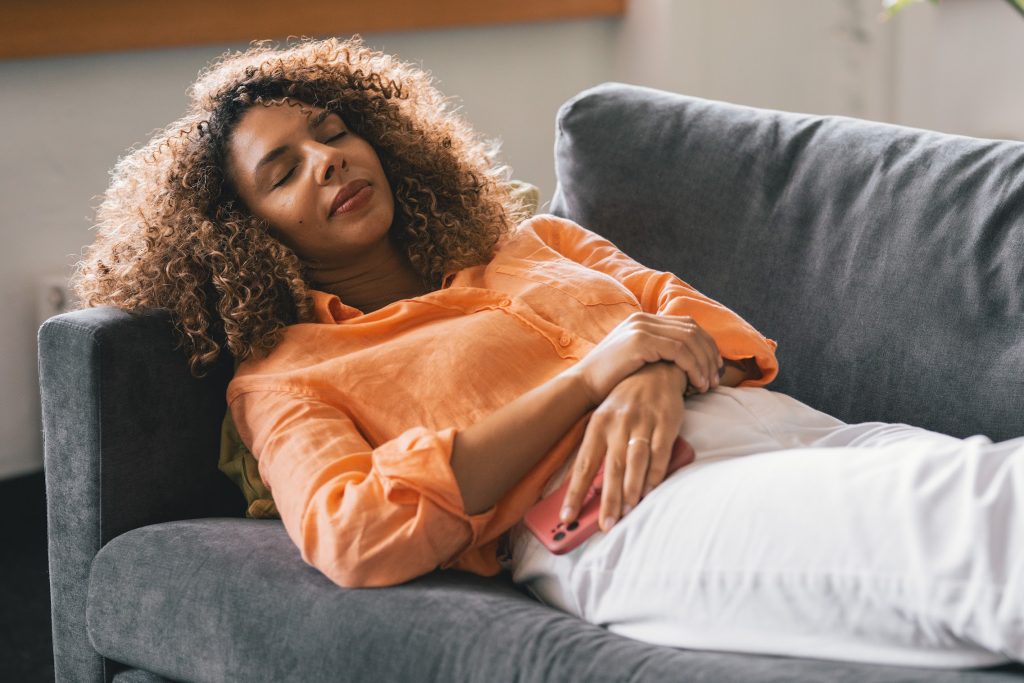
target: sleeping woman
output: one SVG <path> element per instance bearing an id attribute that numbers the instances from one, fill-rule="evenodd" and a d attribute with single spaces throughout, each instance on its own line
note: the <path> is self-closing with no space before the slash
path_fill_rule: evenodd
<path id="1" fill-rule="evenodd" d="M 303 560 L 341 587 L 389 587 L 442 568 L 493 576 L 504 569 L 542 601 L 628 637 L 670 646 L 927 666 L 979 666 L 1024 659 L 1024 438 L 994 444 L 984 436 L 959 439 L 901 424 L 848 424 L 765 387 L 777 376 L 776 342 L 674 274 L 648 269 L 587 228 L 554 215 L 534 215 L 514 191 L 494 146 L 471 129 L 419 68 L 364 46 L 358 37 L 349 40 L 303 41 L 281 49 L 263 45 L 221 58 L 200 74 L 186 115 L 119 160 L 98 215 L 97 235 L 76 272 L 76 290 L 86 305 L 169 308 L 190 366 L 196 376 L 226 352 L 238 366 L 226 393 L 230 416 Z M 599 532 L 567 554 L 553 555 L 521 525 L 526 509 L 567 480 L 564 521 L 576 520 L 586 490 L 603 465 Z M 666 476 L 670 453 L 677 436 L 694 446 L 696 461 Z"/>

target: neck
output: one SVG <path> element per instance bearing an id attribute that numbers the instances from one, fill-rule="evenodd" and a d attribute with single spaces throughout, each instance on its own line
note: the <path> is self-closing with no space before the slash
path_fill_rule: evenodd
<path id="1" fill-rule="evenodd" d="M 379 247 L 362 258 L 358 264 L 311 269 L 315 289 L 336 295 L 347 305 L 366 313 L 372 312 L 399 300 L 422 295 L 430 291 L 413 269 L 406 256 L 393 247 L 389 239 L 380 242 Z"/>

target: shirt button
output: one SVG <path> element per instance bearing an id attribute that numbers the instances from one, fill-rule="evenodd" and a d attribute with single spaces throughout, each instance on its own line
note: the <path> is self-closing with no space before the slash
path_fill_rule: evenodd
<path id="1" fill-rule="evenodd" d="M 571 336 L 563 334 L 559 339 L 559 344 L 564 347 L 569 345 L 572 341 Z"/>
<path id="2" fill-rule="evenodd" d="M 498 304 L 502 307 L 507 307 L 511 305 L 511 300 L 506 298 L 507 299 L 502 299 Z"/>

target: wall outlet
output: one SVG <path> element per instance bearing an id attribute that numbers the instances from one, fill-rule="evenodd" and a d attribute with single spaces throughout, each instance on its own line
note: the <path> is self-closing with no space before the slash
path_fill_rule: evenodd
<path id="1" fill-rule="evenodd" d="M 68 278 L 54 275 L 41 278 L 37 283 L 36 292 L 36 306 L 37 324 L 41 325 L 50 317 L 76 309 L 76 301 L 68 286 Z"/>

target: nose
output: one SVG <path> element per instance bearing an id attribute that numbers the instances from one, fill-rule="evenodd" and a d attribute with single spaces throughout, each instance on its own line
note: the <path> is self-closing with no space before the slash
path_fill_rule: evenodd
<path id="1" fill-rule="evenodd" d="M 331 180 L 338 171 L 347 169 L 347 161 L 337 149 L 330 146 L 317 143 L 314 143 L 311 154 L 315 155 L 313 167 L 316 180 L 320 185 L 327 185 Z"/>

